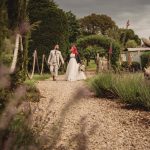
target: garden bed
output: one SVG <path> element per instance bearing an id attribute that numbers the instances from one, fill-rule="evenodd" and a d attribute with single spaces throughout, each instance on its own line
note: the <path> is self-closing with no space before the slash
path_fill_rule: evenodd
<path id="1" fill-rule="evenodd" d="M 95 92 L 98 97 L 115 98 L 119 98 L 121 102 L 137 107 L 142 107 L 146 109 L 150 110 L 150 83 L 146 80 L 144 78 L 142 74 L 121 74 L 123 75 L 108 73 L 102 73 L 97 76 L 89 81 L 91 89 Z"/>

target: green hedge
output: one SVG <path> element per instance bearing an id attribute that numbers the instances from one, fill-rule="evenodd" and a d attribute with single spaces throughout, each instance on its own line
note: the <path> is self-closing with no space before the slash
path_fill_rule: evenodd
<path id="1" fill-rule="evenodd" d="M 137 71 L 141 69 L 140 67 L 140 63 L 139 62 L 135 62 L 135 61 L 131 63 L 131 64 L 130 68 L 129 68 L 128 63 L 128 62 L 126 61 L 122 62 L 121 67 L 125 69 L 128 69 L 128 67 L 132 72 L 134 68 L 134 71 Z"/>
<path id="2" fill-rule="evenodd" d="M 128 69 L 128 63 L 129 62 L 125 61 L 123 63 L 122 61 L 121 67 L 125 69 Z"/>
<path id="3" fill-rule="evenodd" d="M 146 52 L 141 55 L 141 59 L 142 69 L 143 69 L 149 65 L 150 63 L 150 52 Z"/>
<path id="4" fill-rule="evenodd" d="M 132 62 L 131 67 L 131 69 L 134 69 L 136 71 L 140 70 L 140 63 L 138 62 Z"/>
<path id="5" fill-rule="evenodd" d="M 114 86 L 113 83 L 113 79 L 114 77 L 112 75 L 108 74 L 101 74 L 99 75 L 93 79 L 91 80 L 90 81 L 90 86 L 94 92 L 95 92 L 96 96 L 104 98 L 118 98 L 118 96 L 116 92 L 113 87 Z"/>

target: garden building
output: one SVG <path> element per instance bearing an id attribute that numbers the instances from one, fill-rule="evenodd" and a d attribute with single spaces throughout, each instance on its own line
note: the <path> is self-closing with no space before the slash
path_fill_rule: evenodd
<path id="1" fill-rule="evenodd" d="M 121 55 L 122 61 L 128 61 L 129 65 L 131 62 L 137 62 L 141 64 L 141 57 L 140 57 L 144 52 L 149 51 L 150 53 L 150 47 L 139 47 L 137 48 L 127 48 Z"/>

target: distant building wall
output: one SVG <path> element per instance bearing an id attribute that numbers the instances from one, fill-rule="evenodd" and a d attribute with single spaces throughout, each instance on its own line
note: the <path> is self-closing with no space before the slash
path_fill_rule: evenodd
<path id="1" fill-rule="evenodd" d="M 140 57 L 142 53 L 140 52 L 130 52 L 131 59 L 132 63 L 134 61 L 141 63 L 141 58 Z"/>
<path id="2" fill-rule="evenodd" d="M 141 65 L 141 56 L 144 52 L 149 51 L 150 51 L 150 48 L 148 47 L 143 47 L 139 48 L 127 48 L 127 49 L 126 53 L 121 54 L 122 61 L 130 61 L 128 59 L 130 58 L 128 57 L 129 55 L 132 62 L 135 61 L 140 63 Z"/>
<path id="3" fill-rule="evenodd" d="M 123 53 L 122 55 L 121 53 L 121 60 L 123 61 L 127 61 L 127 53 Z"/>

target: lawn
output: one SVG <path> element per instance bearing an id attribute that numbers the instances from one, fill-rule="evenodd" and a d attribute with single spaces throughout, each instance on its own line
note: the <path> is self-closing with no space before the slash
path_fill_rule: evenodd
<path id="1" fill-rule="evenodd" d="M 30 79 L 26 79 L 25 84 L 32 85 L 38 82 L 39 81 L 45 80 L 50 78 L 50 74 L 42 74 L 44 75 L 35 74 L 31 80 Z"/>
<path id="2" fill-rule="evenodd" d="M 88 66 L 85 68 L 89 71 L 91 71 L 95 70 L 96 72 L 96 65 L 95 60 L 90 60 L 89 66 Z"/>

